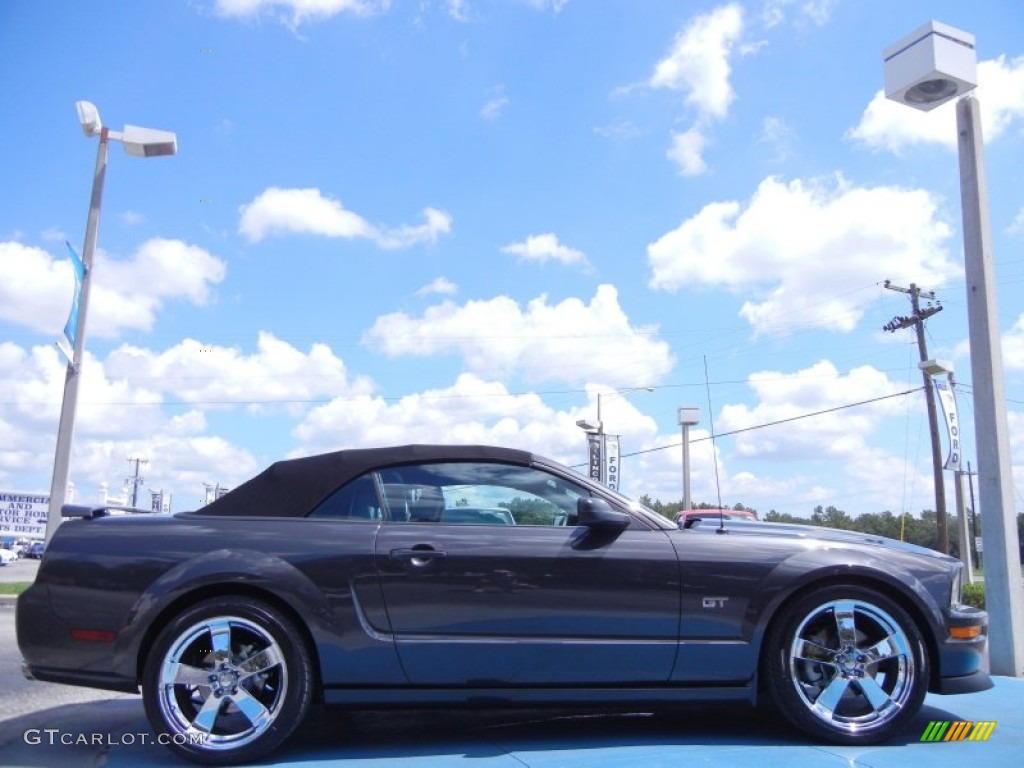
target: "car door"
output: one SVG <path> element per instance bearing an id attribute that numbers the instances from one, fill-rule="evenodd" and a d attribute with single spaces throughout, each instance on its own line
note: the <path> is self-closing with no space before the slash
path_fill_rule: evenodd
<path id="1" fill-rule="evenodd" d="M 577 499 L 590 497 L 587 487 L 545 470 L 486 462 L 412 465 L 380 472 L 379 478 L 388 513 L 377 535 L 376 559 L 386 609 L 400 659 L 410 682 L 419 685 L 471 685 L 495 687 L 544 684 L 651 684 L 669 679 L 677 648 L 680 595 L 678 561 L 667 535 L 635 518 L 624 531 L 607 531 L 575 524 Z"/>

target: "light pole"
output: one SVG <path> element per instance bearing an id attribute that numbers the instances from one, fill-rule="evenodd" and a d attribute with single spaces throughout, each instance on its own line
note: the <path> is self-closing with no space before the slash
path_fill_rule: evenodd
<path id="1" fill-rule="evenodd" d="M 969 334 L 982 530 L 986 556 L 986 602 L 990 625 L 990 668 L 994 674 L 1014 676 L 1024 675 L 1024 599 L 1017 541 L 1002 363 L 981 129 L 977 98 L 968 94 L 956 104 Z M 925 111 L 974 89 L 977 83 L 974 36 L 933 20 L 884 51 L 886 97 Z"/>
<path id="2" fill-rule="evenodd" d="M 97 108 L 89 101 L 78 101 L 76 107 L 83 132 L 87 138 L 98 137 L 99 141 L 82 258 L 84 272 L 81 283 L 72 355 L 67 364 L 51 486 L 45 540 L 49 542 L 60 523 L 69 472 L 69 463 L 84 345 L 85 327 L 91 284 L 92 265 L 98 236 L 98 229 L 108 152 L 109 140 L 120 141 L 128 155 L 140 157 L 175 155 L 178 148 L 175 133 L 126 125 L 123 132 L 111 131 L 102 124 Z"/>
<path id="3" fill-rule="evenodd" d="M 699 424 L 699 408 L 692 406 L 678 407 L 677 419 L 682 431 L 682 470 L 683 492 L 682 511 L 687 511 L 691 509 L 690 474 L 689 427 Z"/>
<path id="4" fill-rule="evenodd" d="M 609 483 L 607 455 L 607 437 L 605 433 L 601 412 L 602 392 L 597 392 L 597 420 L 595 424 L 585 419 L 577 420 L 576 425 L 582 429 L 588 436 L 588 476 L 606 485 Z M 653 387 L 631 387 L 613 390 L 603 394 L 616 395 L 623 395 L 638 391 L 654 392 Z M 616 479 L 613 490 L 618 490 L 618 484 Z M 618 454 L 617 447 L 614 453 L 617 461 Z"/>

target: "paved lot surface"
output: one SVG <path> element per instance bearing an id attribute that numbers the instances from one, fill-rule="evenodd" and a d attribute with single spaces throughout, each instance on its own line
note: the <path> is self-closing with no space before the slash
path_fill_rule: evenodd
<path id="1" fill-rule="evenodd" d="M 36 559 L 22 558 L 13 562 L 6 566 L 0 567 L 0 583 L 23 582 L 31 582 L 35 580 L 35 576 L 41 561 Z"/>
<path id="2" fill-rule="evenodd" d="M 996 688 L 979 694 L 949 697 L 928 695 L 926 705 L 903 736 L 883 746 L 859 748 L 811 745 L 773 716 L 754 709 L 693 708 L 661 712 L 574 713 L 543 711 L 486 712 L 472 711 L 417 712 L 317 713 L 266 765 L 301 767 L 343 765 L 355 768 L 448 768 L 453 765 L 473 768 L 677 768 L 681 766 L 727 766 L 731 768 L 898 768 L 925 765 L 929 768 L 961 768 L 972 761 L 985 768 L 1020 767 L 1024 761 L 1024 679 L 996 678 Z M 0 766 L 39 768 L 100 765 L 121 768 L 187 765 L 153 741 L 139 697 L 22 680 L 14 635 L 13 608 L 0 602 Z M 930 721 L 994 721 L 996 725 L 987 741 L 920 742 Z"/>
<path id="3" fill-rule="evenodd" d="M 353 716 L 333 713 L 312 719 L 267 765 L 429 768 L 468 766 L 475 768 L 590 768 L 599 767 L 678 768 L 684 766 L 835 768 L 891 768 L 926 765 L 930 768 L 959 768 L 972 761 L 987 767 L 1020 766 L 1024 748 L 1024 680 L 1000 678 L 994 691 L 962 697 L 932 697 L 904 737 L 884 746 L 856 748 L 809 745 L 773 719 L 762 719 L 752 710 L 574 716 L 562 713 L 369 713 Z M 147 744 L 148 729 L 139 699 L 124 699 L 56 707 L 0 723 L 0 766 L 180 766 L 184 765 L 159 745 Z M 993 720 L 998 722 L 988 741 L 922 743 L 919 739 L 931 720 Z M 26 744 L 24 733 L 32 729 L 55 728 L 52 745 L 46 732 L 29 731 L 30 742 L 37 733 L 41 744 Z M 103 745 L 74 744 L 94 738 L 99 733 Z"/>

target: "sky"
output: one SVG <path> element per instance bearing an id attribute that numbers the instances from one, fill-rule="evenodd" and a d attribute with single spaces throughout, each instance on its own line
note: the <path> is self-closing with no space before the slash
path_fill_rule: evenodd
<path id="1" fill-rule="evenodd" d="M 741 0 L 168 0 L 158 3 L 9 0 L 0 5 L 3 178 L 0 190 L 0 489 L 49 491 L 65 367 L 57 346 L 74 291 L 65 240 L 81 253 L 97 146 L 80 128 L 74 104 L 91 100 L 112 131 L 128 124 L 176 132 L 177 156 L 138 159 L 110 144 L 70 470 L 77 502 L 120 493 L 134 457 L 145 457 L 140 503 L 155 489 L 172 493 L 174 510 L 195 508 L 205 497 L 204 483 L 232 487 L 278 459 L 347 448 L 419 442 L 502 445 L 530 450 L 584 470 L 587 440 L 575 421 L 600 417 L 607 433 L 622 435 L 622 491 L 668 502 L 682 498 L 679 405 L 700 408 L 700 424 L 691 429 L 692 500 L 807 516 L 820 504 L 858 513 L 934 509 L 929 433 L 914 331 L 882 331 L 893 317 L 910 314 L 909 298 L 884 284 L 932 290 L 943 308 L 926 323 L 929 357 L 954 363 L 965 459 L 976 464 L 954 107 L 921 113 L 884 99 L 882 51 L 932 18 L 975 35 L 1017 511 L 1024 512 L 1024 9 L 1019 0 Z"/>

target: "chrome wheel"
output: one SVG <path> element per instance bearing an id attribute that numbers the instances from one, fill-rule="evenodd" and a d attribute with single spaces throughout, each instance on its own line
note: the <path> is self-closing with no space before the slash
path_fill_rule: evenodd
<path id="1" fill-rule="evenodd" d="M 874 743 L 888 738 L 919 709 L 927 688 L 927 658 L 919 629 L 903 609 L 886 597 L 869 589 L 851 586 L 826 588 L 799 601 L 785 612 L 770 641 L 765 671 L 767 687 L 782 714 L 807 732 L 843 743 Z"/>
<path id="2" fill-rule="evenodd" d="M 790 648 L 791 677 L 797 693 L 814 714 L 830 725 L 853 731 L 882 725 L 896 715 L 912 694 L 916 672 L 914 659 L 905 633 L 894 619 L 876 606 L 858 600 L 839 600 L 824 604 L 807 616 L 798 628 Z"/>
<path id="3" fill-rule="evenodd" d="M 192 761 L 225 766 L 259 759 L 286 739 L 304 717 L 312 698 L 313 678 L 311 658 L 296 626 L 277 609 L 260 601 L 225 597 L 202 602 L 173 619 L 157 638 L 143 674 L 143 698 L 150 721 L 156 733 L 166 735 L 160 742 Z"/>
<path id="4" fill-rule="evenodd" d="M 236 617 L 221 616 L 199 622 L 183 632 L 164 656 L 158 681 L 160 706 L 175 726 L 174 731 L 194 738 L 199 735 L 209 750 L 230 749 L 250 743 L 267 730 L 280 713 L 288 686 L 288 674 L 280 647 L 263 628 L 250 621 Z"/>

